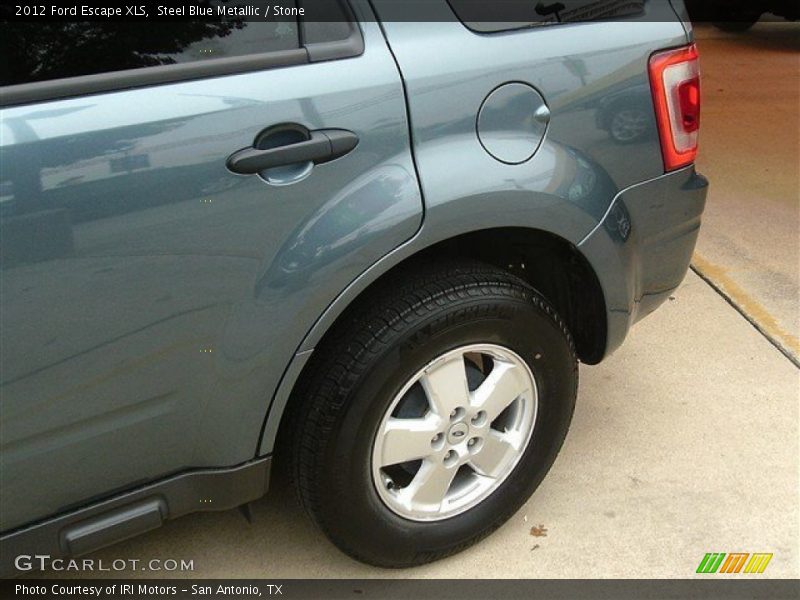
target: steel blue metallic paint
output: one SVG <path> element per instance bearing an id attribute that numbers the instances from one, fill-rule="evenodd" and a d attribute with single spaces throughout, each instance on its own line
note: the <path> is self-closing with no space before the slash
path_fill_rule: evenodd
<path id="1" fill-rule="evenodd" d="M 657 308 L 682 281 L 687 271 L 696 242 L 706 198 L 708 183 L 706 179 L 695 172 L 694 167 L 687 168 L 631 187 L 616 197 L 603 221 L 577 246 L 589 260 L 600 280 L 606 300 L 609 323 L 608 352 L 618 347 L 633 324 Z"/>
<path id="2" fill-rule="evenodd" d="M 12 107 L 2 111 L 3 250 L 2 259 L 2 429 L 0 522 L 5 530 L 85 500 L 190 467 L 234 465 L 253 458 L 270 396 L 294 353 L 318 317 L 342 289 L 375 261 L 418 231 L 423 213 L 410 147 L 401 79 L 376 22 L 362 24 L 367 51 L 357 58 Z M 227 155 L 250 144 L 265 128 L 290 121 L 312 129 L 336 127 L 356 132 L 361 141 L 351 155 L 316 167 L 305 180 L 283 188 L 269 185 L 256 176 L 235 176 L 224 167 Z"/>
<path id="3" fill-rule="evenodd" d="M 577 24 L 479 36 L 455 21 L 445 0 L 430 0 L 430 9 L 451 15 L 448 23 L 402 23 L 402 1 L 373 0 L 382 23 L 362 22 L 365 52 L 354 58 L 16 106 L 0 112 L 0 295 L 0 412 L 0 530 L 8 530 L 195 467 L 229 467 L 272 452 L 282 414 L 305 363 L 336 318 L 382 275 L 435 244 L 471 232 L 510 227 L 549 232 L 575 247 L 595 270 L 607 305 L 607 353 L 619 345 L 633 322 L 658 305 L 685 275 L 704 202 L 706 183 L 691 167 L 665 176 L 658 140 L 646 137 L 621 146 L 602 125 L 611 102 L 625 97 L 652 122 L 653 108 L 646 95 L 648 58 L 655 50 L 687 43 L 687 32 L 677 17 Z M 308 129 L 339 128 L 355 132 L 360 142 L 350 154 L 329 164 L 299 166 L 263 176 L 241 176 L 224 168 L 228 155 L 253 143 L 268 127 L 294 122 Z M 515 113 L 491 98 L 500 90 L 512 92 L 507 101 L 536 99 Z M 525 119 L 536 103 L 548 105 L 547 127 Z M 354 10 L 362 16 L 373 9 L 365 0 L 357 0 Z M 648 10 L 673 10 L 667 3 L 648 3 Z M 529 129 L 519 138 L 516 125 Z"/>

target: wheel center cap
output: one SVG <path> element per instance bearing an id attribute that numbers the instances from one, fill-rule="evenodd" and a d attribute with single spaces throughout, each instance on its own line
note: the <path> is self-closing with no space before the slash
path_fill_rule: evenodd
<path id="1" fill-rule="evenodd" d="M 449 444 L 453 445 L 461 443 L 467 438 L 469 431 L 469 426 L 462 421 L 451 426 L 447 434 L 447 439 Z"/>

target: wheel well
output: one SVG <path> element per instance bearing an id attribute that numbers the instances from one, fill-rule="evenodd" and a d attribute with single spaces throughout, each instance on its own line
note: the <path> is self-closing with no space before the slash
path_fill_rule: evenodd
<path id="1" fill-rule="evenodd" d="M 586 364 L 598 364 L 604 356 L 607 338 L 607 318 L 604 294 L 594 271 L 586 259 L 573 244 L 554 234 L 538 229 L 506 227 L 472 232 L 444 240 L 409 257 L 393 267 L 359 294 L 350 306 L 355 306 L 369 292 L 379 285 L 386 285 L 399 270 L 408 268 L 417 262 L 434 262 L 443 258 L 467 258 L 491 264 L 521 278 L 543 295 L 565 321 L 573 337 L 579 359 Z"/>
<path id="2" fill-rule="evenodd" d="M 596 364 L 604 357 L 606 344 L 607 324 L 605 301 L 599 282 L 591 266 L 575 246 L 562 238 L 544 231 L 525 228 L 498 228 L 464 234 L 438 243 L 405 259 L 385 273 L 361 292 L 328 330 L 325 338 L 335 330 L 337 324 L 354 310 L 379 286 L 390 285 L 391 280 L 399 271 L 413 268 L 416 263 L 432 263 L 445 257 L 456 258 L 467 258 L 491 264 L 523 279 L 543 295 L 564 320 L 574 339 L 578 358 L 586 364 Z M 282 415 L 278 429 L 279 441 L 276 447 L 284 449 L 293 427 L 284 425 L 292 412 L 290 405 Z M 297 382 L 302 381 L 310 365 L 306 364 L 299 376 L 291 393 L 297 393 Z"/>
<path id="3" fill-rule="evenodd" d="M 387 285 L 400 269 L 406 269 L 419 262 L 431 263 L 444 258 L 467 258 L 491 264 L 509 272 L 524 280 L 542 294 L 563 318 L 573 337 L 579 359 L 586 364 L 597 364 L 604 357 L 607 335 L 607 321 L 605 299 L 599 282 L 592 268 L 584 257 L 573 244 L 551 233 L 536 229 L 507 227 L 476 231 L 445 240 L 414 254 L 392 268 L 359 294 L 350 306 L 356 306 L 366 294 L 379 285 Z"/>
<path id="4" fill-rule="evenodd" d="M 495 265 L 523 279 L 543 295 L 564 319 L 572 334 L 580 360 L 587 364 L 596 364 L 604 357 L 606 343 L 607 323 L 605 299 L 599 282 L 591 266 L 574 245 L 556 235 L 540 230 L 524 228 L 499 228 L 473 232 L 443 241 L 404 261 L 425 260 L 443 256 L 470 258 Z"/>

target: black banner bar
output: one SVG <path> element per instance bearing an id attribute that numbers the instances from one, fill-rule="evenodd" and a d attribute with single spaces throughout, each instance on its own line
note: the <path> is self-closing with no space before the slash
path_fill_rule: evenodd
<path id="1" fill-rule="evenodd" d="M 566 600 L 583 599 L 621 600 L 625 599 L 656 600 L 713 599 L 728 600 L 797 600 L 800 596 L 800 583 L 796 580 L 778 580 L 711 575 L 706 578 L 679 580 L 389 580 L 382 579 L 366 580 L 130 580 L 7 580 L 0 582 L 0 597 L 20 599 L 31 598 L 55 598 L 70 600 L 89 598 L 129 600 L 141 598 L 202 598 L 218 600 L 224 598 L 256 598 L 358 600 L 433 599 L 437 600 L 530 599 Z"/>
<path id="2" fill-rule="evenodd" d="M 335 22 L 344 19 L 339 0 L 180 0 L 176 2 L 140 0 L 68 0 L 55 3 L 50 0 L 3 0 L 0 4 L 0 22 L 14 23 L 49 22 L 73 23 L 110 21 L 140 23 L 146 22 L 219 21 L 235 19 L 241 21 L 291 21 L 299 18 L 315 22 Z M 546 24 L 587 22 L 600 20 L 673 21 L 677 18 L 669 0 L 376 0 L 376 6 L 388 8 L 393 20 L 424 21 L 460 20 L 465 22 Z M 687 0 L 687 5 L 708 20 L 735 20 L 748 17 L 753 11 L 733 10 L 729 2 L 741 3 L 746 0 Z M 372 18 L 372 11 L 364 11 L 361 18 Z"/>

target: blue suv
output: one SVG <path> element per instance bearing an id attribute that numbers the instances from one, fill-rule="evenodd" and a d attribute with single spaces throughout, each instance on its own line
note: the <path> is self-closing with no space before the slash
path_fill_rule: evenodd
<path id="1" fill-rule="evenodd" d="M 456 552 L 495 530 L 523 504 L 545 478 L 565 438 L 576 400 L 579 362 L 596 365 L 620 345 L 634 323 L 658 307 L 682 281 L 693 253 L 708 184 L 695 170 L 700 107 L 698 57 L 682 2 L 568 2 L 539 7 L 522 18 L 482 19 L 473 1 L 328 0 L 326 18 L 315 18 L 313 5 L 280 19 L 36 21 L 35 16 L 3 22 L 0 130 L 0 538 L 5 571 L 18 555 L 78 556 L 190 513 L 243 507 L 265 494 L 273 467 L 285 468 L 313 522 L 345 553 L 376 566 L 418 565 Z M 623 13 L 598 10 L 597 5 L 625 6 Z"/>

